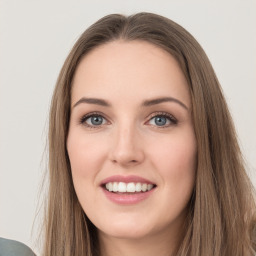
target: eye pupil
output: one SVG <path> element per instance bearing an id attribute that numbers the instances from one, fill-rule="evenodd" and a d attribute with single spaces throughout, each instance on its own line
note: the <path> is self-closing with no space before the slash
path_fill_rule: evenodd
<path id="1" fill-rule="evenodd" d="M 95 116 L 91 117 L 91 123 L 94 125 L 101 125 L 103 121 L 103 118 L 99 116 Z"/>
<path id="2" fill-rule="evenodd" d="M 156 125 L 162 126 L 166 124 L 166 117 L 160 116 L 156 117 L 155 116 L 155 121 Z"/>

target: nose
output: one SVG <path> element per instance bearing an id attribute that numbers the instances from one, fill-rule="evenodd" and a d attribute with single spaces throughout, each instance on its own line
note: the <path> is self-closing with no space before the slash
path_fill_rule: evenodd
<path id="1" fill-rule="evenodd" d="M 144 155 L 143 144 L 140 137 L 139 133 L 135 128 L 131 127 L 130 128 L 126 127 L 120 128 L 122 127 L 118 128 L 117 129 L 113 135 L 111 149 L 109 153 L 110 160 L 114 163 L 119 164 L 119 165 L 128 167 L 137 165 L 143 162 L 145 157 Z"/>

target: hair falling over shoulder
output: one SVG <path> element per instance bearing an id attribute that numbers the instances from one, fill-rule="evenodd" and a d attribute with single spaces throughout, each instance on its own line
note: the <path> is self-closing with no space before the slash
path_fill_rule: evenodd
<path id="1" fill-rule="evenodd" d="M 243 160 L 239 147 L 233 123 L 215 73 L 204 51 L 195 39 L 183 28 L 174 22 L 164 17 L 149 13 L 139 13 L 128 17 L 117 14 L 108 15 L 96 22 L 84 32 L 75 44 L 64 64 L 58 78 L 52 99 L 49 122 L 49 187 L 45 215 L 43 256 L 92 256 L 99 255 L 99 248 L 96 229 L 86 216 L 78 201 L 72 182 L 70 165 L 66 147 L 66 142 L 68 134 L 70 113 L 70 102 L 73 76 L 80 59 L 94 48 L 114 40 L 142 40 L 153 44 L 165 50 L 176 58 L 189 84 L 192 103 L 192 115 L 198 149 L 196 183 L 189 207 L 188 222 L 183 240 L 175 256 L 251 256 L 256 254 L 256 213 L 254 189 L 245 171 Z"/>

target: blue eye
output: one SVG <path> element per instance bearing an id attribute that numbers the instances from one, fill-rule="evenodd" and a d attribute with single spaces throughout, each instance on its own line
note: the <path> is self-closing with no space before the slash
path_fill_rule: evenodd
<path id="1" fill-rule="evenodd" d="M 175 118 L 168 114 L 160 114 L 162 115 L 158 114 L 160 115 L 156 115 L 150 119 L 148 123 L 151 125 L 156 126 L 163 127 L 167 127 L 173 124 L 177 124 L 177 120 Z"/>
<path id="2" fill-rule="evenodd" d="M 154 118 L 154 120 L 155 124 L 159 126 L 163 126 L 166 125 L 167 121 L 168 121 L 166 117 L 162 116 L 158 116 Z"/>
<path id="3" fill-rule="evenodd" d="M 96 114 L 91 114 L 93 115 L 86 116 L 81 119 L 81 123 L 91 127 L 96 126 L 100 126 L 106 123 L 107 122 L 105 118 L 100 115 Z"/>

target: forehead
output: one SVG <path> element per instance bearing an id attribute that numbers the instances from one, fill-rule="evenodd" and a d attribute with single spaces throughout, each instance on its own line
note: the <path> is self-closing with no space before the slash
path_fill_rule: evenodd
<path id="1" fill-rule="evenodd" d="M 145 97 L 166 96 L 171 93 L 171 96 L 175 96 L 184 100 L 188 103 L 190 99 L 187 82 L 177 62 L 173 56 L 164 50 L 150 43 L 143 41 L 114 41 L 100 46 L 96 48 L 83 57 L 76 70 L 73 81 L 72 97 L 72 101 L 84 96 L 110 97 L 110 92 L 134 97 L 134 93 L 140 94 Z"/>

